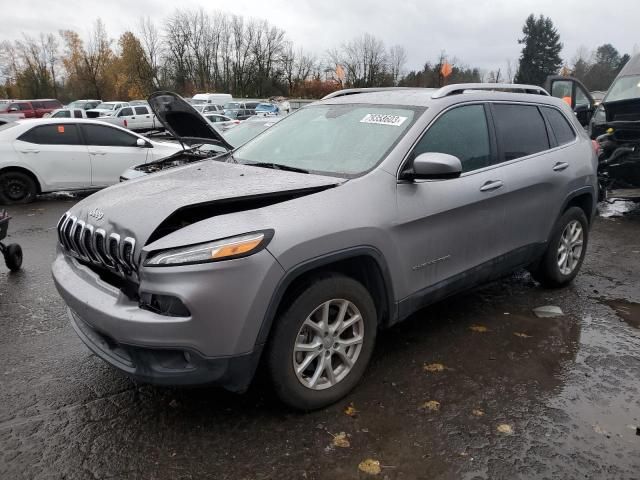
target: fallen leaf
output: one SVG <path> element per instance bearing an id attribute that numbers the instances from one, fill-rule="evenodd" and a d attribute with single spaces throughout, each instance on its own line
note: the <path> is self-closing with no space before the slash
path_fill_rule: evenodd
<path id="1" fill-rule="evenodd" d="M 350 447 L 350 443 L 345 432 L 341 432 L 334 436 L 333 437 L 333 445 L 337 447 L 346 448 Z"/>
<path id="2" fill-rule="evenodd" d="M 531 338 L 532 336 L 525 333 L 519 332 L 514 332 L 513 334 L 518 337 L 523 338 Z"/>
<path id="3" fill-rule="evenodd" d="M 480 409 L 473 409 L 472 412 L 473 415 L 479 417 L 484 416 L 484 411 Z"/>
<path id="4" fill-rule="evenodd" d="M 423 367 L 424 370 L 428 372 L 440 372 L 444 371 L 445 368 L 443 364 L 437 363 L 434 363 L 430 364 L 425 364 Z"/>
<path id="5" fill-rule="evenodd" d="M 498 424 L 497 430 L 498 432 L 506 435 L 510 435 L 513 434 L 513 428 L 508 424 L 500 424 L 499 426 Z"/>
<path id="6" fill-rule="evenodd" d="M 536 316 L 540 318 L 551 318 L 561 316 L 565 315 L 564 314 L 560 307 L 551 305 L 547 306 L 543 306 L 534 308 L 533 311 Z"/>
<path id="7" fill-rule="evenodd" d="M 353 417 L 357 416 L 358 412 L 358 410 L 354 407 L 353 403 L 350 403 L 346 408 L 345 406 L 344 413 L 347 415 Z"/>
<path id="8" fill-rule="evenodd" d="M 469 330 L 479 333 L 484 333 L 488 332 L 488 328 L 486 326 L 477 324 L 476 324 L 469 326 Z"/>
<path id="9" fill-rule="evenodd" d="M 430 400 L 425 402 L 422 406 L 422 409 L 433 411 L 439 411 L 440 407 L 440 402 L 434 400 Z"/>
<path id="10" fill-rule="evenodd" d="M 372 475 L 377 475 L 381 473 L 381 466 L 379 460 L 369 459 L 365 459 L 358 465 L 358 469 L 363 472 Z"/>

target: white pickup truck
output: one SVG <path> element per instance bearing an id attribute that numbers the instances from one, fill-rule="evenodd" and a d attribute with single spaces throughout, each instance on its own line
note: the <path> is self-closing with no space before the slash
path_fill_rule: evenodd
<path id="1" fill-rule="evenodd" d="M 112 116 L 103 117 L 99 117 L 99 120 L 104 121 L 125 127 L 131 130 L 138 131 L 145 131 L 162 129 L 163 127 L 161 123 L 157 121 L 155 116 L 148 105 L 136 105 L 132 106 L 125 106 L 115 111 Z"/>

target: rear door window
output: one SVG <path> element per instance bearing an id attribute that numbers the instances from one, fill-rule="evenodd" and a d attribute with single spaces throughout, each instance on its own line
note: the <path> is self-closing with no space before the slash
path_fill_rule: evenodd
<path id="1" fill-rule="evenodd" d="M 147 107 L 142 106 L 138 106 L 136 107 L 135 108 L 135 113 L 140 115 L 144 115 L 148 114 L 148 112 Z"/>
<path id="2" fill-rule="evenodd" d="M 71 117 L 70 112 L 69 110 L 61 110 L 52 115 L 53 118 L 69 118 Z"/>
<path id="3" fill-rule="evenodd" d="M 53 124 L 35 127 L 21 135 L 18 139 L 26 142 L 44 145 L 81 145 L 77 126 L 73 124 Z"/>
<path id="4" fill-rule="evenodd" d="M 544 121 L 537 107 L 532 105 L 502 104 L 493 104 L 493 113 L 498 143 L 502 152 L 501 161 L 508 161 L 540 152 L 549 149 L 549 141 Z"/>
<path id="5" fill-rule="evenodd" d="M 77 118 L 83 118 L 82 110 L 74 110 L 74 117 Z"/>
<path id="6" fill-rule="evenodd" d="M 83 124 L 82 129 L 85 139 L 87 145 L 98 146 L 112 146 L 129 147 L 136 146 L 138 137 L 118 129 L 102 125 L 97 125 Z"/>
<path id="7" fill-rule="evenodd" d="M 485 109 L 483 105 L 468 105 L 454 108 L 444 113 L 426 132 L 414 149 L 413 156 L 428 152 L 444 153 L 456 156 L 460 159 L 464 172 L 472 171 L 491 165 L 491 150 Z"/>
<path id="8" fill-rule="evenodd" d="M 548 122 L 555 137 L 558 145 L 563 145 L 572 142 L 577 136 L 567 120 L 561 112 L 553 108 L 545 107 L 541 107 L 541 109 Z"/>

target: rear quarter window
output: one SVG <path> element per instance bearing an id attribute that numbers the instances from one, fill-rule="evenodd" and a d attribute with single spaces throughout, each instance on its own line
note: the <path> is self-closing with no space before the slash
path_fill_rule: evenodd
<path id="1" fill-rule="evenodd" d="M 493 104 L 493 113 L 499 147 L 502 153 L 501 161 L 508 161 L 537 153 L 549 149 L 550 146 L 545 123 L 537 106 L 531 105 L 503 104 Z"/>
<path id="2" fill-rule="evenodd" d="M 577 136 L 567 120 L 561 112 L 553 108 L 545 107 L 541 107 L 542 112 L 547 120 L 556 139 L 558 145 L 564 145 L 573 142 L 576 137 Z"/>

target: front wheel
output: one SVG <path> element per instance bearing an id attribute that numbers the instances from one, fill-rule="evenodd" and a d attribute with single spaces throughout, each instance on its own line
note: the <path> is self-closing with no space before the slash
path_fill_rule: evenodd
<path id="1" fill-rule="evenodd" d="M 531 270 L 532 277 L 546 287 L 555 288 L 565 286 L 573 280 L 579 271 L 583 262 L 586 251 L 589 231 L 589 225 L 584 211 L 578 207 L 571 207 L 564 213 L 556 223 L 553 233 L 544 255 L 537 266 Z"/>
<path id="2" fill-rule="evenodd" d="M 37 186 L 33 179 L 28 175 L 24 173 L 16 171 L 9 171 L 0 175 L 0 202 L 7 205 L 27 203 L 33 201 L 37 193 Z"/>
<path id="3" fill-rule="evenodd" d="M 377 329 L 377 316 L 375 306 L 370 294 L 364 286 L 352 278 L 336 274 L 321 277 L 302 289 L 283 314 L 277 319 L 267 353 L 268 370 L 276 393 L 284 403 L 301 410 L 310 410 L 320 408 L 336 402 L 353 389 L 362 376 L 372 355 Z"/>

